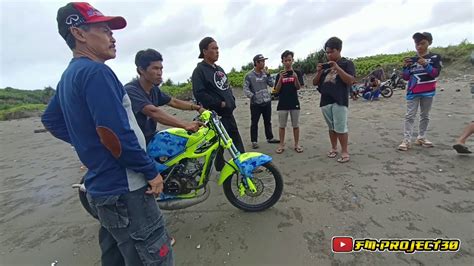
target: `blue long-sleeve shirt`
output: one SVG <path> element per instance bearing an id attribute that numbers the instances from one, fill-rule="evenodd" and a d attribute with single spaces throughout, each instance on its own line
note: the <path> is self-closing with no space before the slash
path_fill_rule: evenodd
<path id="1" fill-rule="evenodd" d="M 47 130 L 54 136 L 73 145 L 81 161 L 88 169 L 85 179 L 85 185 L 88 192 L 93 196 L 99 196 L 123 194 L 141 188 L 147 184 L 147 180 L 155 178 L 158 173 L 154 161 L 145 152 L 145 139 L 136 121 L 131 108 L 131 102 L 121 83 L 110 68 L 105 64 L 93 61 L 85 57 L 73 58 L 58 83 L 56 93 L 42 116 L 42 121 Z"/>

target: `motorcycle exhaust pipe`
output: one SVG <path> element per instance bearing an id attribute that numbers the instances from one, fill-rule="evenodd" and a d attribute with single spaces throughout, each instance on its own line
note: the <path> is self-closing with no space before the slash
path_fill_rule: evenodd
<path id="1" fill-rule="evenodd" d="M 172 210 L 183 209 L 200 203 L 208 199 L 208 198 L 210 194 L 210 190 L 209 185 L 206 185 L 204 189 L 204 193 L 194 198 L 188 199 L 176 199 L 161 201 L 157 201 L 157 203 L 160 209 L 165 210 Z"/>

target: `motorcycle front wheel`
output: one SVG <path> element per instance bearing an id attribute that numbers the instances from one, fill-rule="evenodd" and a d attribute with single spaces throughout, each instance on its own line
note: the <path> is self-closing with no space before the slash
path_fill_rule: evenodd
<path id="1" fill-rule="evenodd" d="M 283 189 L 283 179 L 280 173 L 273 163 L 269 162 L 259 167 L 254 171 L 252 180 L 256 187 L 256 193 L 246 190 L 243 196 L 240 195 L 239 187 L 242 181 L 241 176 L 237 171 L 233 175 L 226 179 L 223 185 L 224 193 L 226 197 L 232 205 L 242 210 L 250 212 L 256 212 L 265 210 L 273 206 L 281 197 Z"/>

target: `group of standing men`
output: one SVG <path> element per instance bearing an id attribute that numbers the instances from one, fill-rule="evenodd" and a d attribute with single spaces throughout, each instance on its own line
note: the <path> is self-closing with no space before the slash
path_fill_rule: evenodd
<path id="1" fill-rule="evenodd" d="M 288 50 L 282 53 L 281 58 L 284 69 L 277 74 L 275 84 L 268 72 L 264 70 L 266 58 L 259 54 L 254 57 L 253 61 L 255 68 L 246 75 L 244 82 L 244 94 L 250 98 L 251 124 L 251 139 L 253 148 L 258 148 L 257 140 L 258 122 L 262 114 L 264 121 L 266 138 L 269 143 L 280 143 L 275 153 L 280 154 L 285 151 L 285 131 L 289 115 L 291 119 L 291 124 L 293 129 L 294 145 L 294 150 L 299 153 L 303 152 L 303 148 L 299 143 L 300 132 L 299 127 L 300 105 L 298 97 L 298 90 L 304 85 L 303 74 L 299 71 L 293 69 L 294 53 Z M 334 158 L 338 156 L 337 143 L 341 145 L 341 155 L 336 161 L 343 163 L 350 161 L 348 149 L 348 128 L 347 123 L 349 88 L 354 81 L 355 71 L 354 64 L 349 60 L 341 56 L 342 42 L 338 37 L 329 38 L 324 46 L 328 60 L 326 64 L 318 63 L 316 75 L 313 80 L 313 85 L 317 86 L 318 90 L 321 94 L 320 106 L 324 117 L 329 129 L 329 134 L 331 149 L 328 153 L 328 157 Z M 274 86 L 274 91 L 280 96 L 277 107 L 279 122 L 279 141 L 273 138 L 271 126 L 271 99 L 267 86 Z"/>
<path id="2" fill-rule="evenodd" d="M 159 52 L 149 49 L 137 52 L 135 62 L 139 77 L 124 87 L 114 73 L 104 62 L 116 57 L 115 41 L 112 30 L 122 29 L 127 25 L 124 17 L 108 17 L 87 3 L 69 3 L 58 10 L 57 19 L 59 32 L 73 52 L 73 58 L 64 72 L 58 84 L 56 93 L 42 116 L 43 125 L 56 137 L 73 145 L 80 159 L 88 169 L 85 179 L 88 200 L 101 225 L 99 236 L 103 265 L 172 265 L 174 258 L 172 247 L 173 240 L 167 232 L 163 217 L 153 197 L 163 191 L 163 178 L 156 169 L 154 160 L 145 153 L 146 145 L 155 134 L 157 122 L 191 131 L 197 131 L 202 124 L 198 122 L 184 122 L 164 112 L 157 106 L 166 105 L 182 110 L 193 110 L 201 113 L 206 109 L 214 110 L 220 116 L 223 124 L 238 150 L 244 152 L 244 146 L 232 111 L 237 107 L 224 70 L 215 63 L 219 57 L 219 48 L 214 38 L 206 37 L 199 44 L 199 58 L 203 59 L 195 68 L 192 75 L 193 93 L 199 105 L 172 98 L 161 92 L 158 86 L 162 81 L 163 59 Z M 262 115 L 264 119 L 266 139 L 271 143 L 279 143 L 276 153 L 282 153 L 285 149 L 285 130 L 289 115 L 293 129 L 294 150 L 299 153 L 304 151 L 299 144 L 299 119 L 300 105 L 297 92 L 303 85 L 302 73 L 292 68 L 294 53 L 287 50 L 280 55 L 284 69 L 277 74 L 275 83 L 265 68 L 265 57 L 259 53 L 253 60 L 255 68 L 245 78 L 244 92 L 251 100 L 251 139 L 253 148 L 257 148 L 258 119 Z M 338 156 L 338 143 L 342 147 L 338 162 L 349 162 L 347 121 L 349 89 L 354 82 L 355 70 L 354 64 L 341 56 L 342 42 L 338 37 L 331 37 L 324 46 L 329 63 L 318 64 L 316 74 L 312 82 L 321 94 L 320 105 L 325 120 L 328 126 L 331 149 L 326 156 L 333 158 Z M 417 60 L 405 60 L 404 78 L 410 80 L 407 91 L 407 110 L 404 140 L 398 148 L 406 151 L 409 147 L 417 107 L 421 107 L 420 135 L 416 142 L 424 146 L 433 146 L 425 137 L 429 113 L 436 84 L 435 79 L 441 70 L 441 57 L 426 50 L 433 39 L 429 33 L 417 33 L 413 36 L 418 53 Z M 274 86 L 280 98 L 277 108 L 279 121 L 279 141 L 273 137 L 271 125 L 271 99 L 266 85 Z M 221 170 L 224 164 L 221 150 L 216 159 L 216 170 Z"/>

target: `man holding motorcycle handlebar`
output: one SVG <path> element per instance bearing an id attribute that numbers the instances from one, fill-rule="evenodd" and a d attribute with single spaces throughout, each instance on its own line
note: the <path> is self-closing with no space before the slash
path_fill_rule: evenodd
<path id="1" fill-rule="evenodd" d="M 167 105 L 180 110 L 193 110 L 202 113 L 205 109 L 198 105 L 171 97 L 161 91 L 159 86 L 162 82 L 163 64 L 162 66 L 163 59 L 162 55 L 157 51 L 152 49 L 149 49 L 140 51 L 136 54 L 135 61 L 139 78 L 133 80 L 124 86 L 131 100 L 132 108 L 140 128 L 143 132 L 147 143 L 152 139 L 156 132 L 157 126 L 157 122 L 168 126 L 182 128 L 190 132 L 196 132 L 203 124 L 198 121 L 186 122 L 182 121 L 160 109 L 159 106 Z"/>

